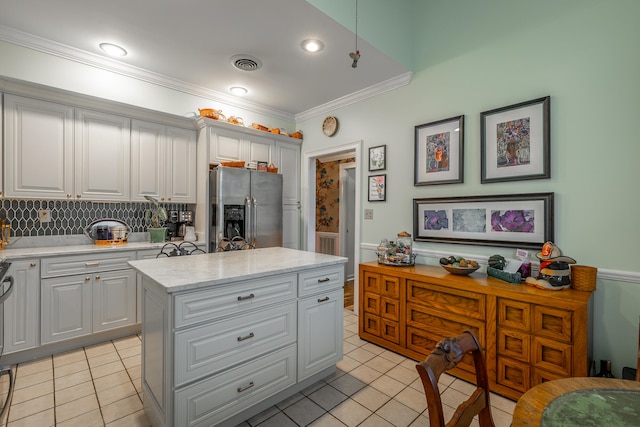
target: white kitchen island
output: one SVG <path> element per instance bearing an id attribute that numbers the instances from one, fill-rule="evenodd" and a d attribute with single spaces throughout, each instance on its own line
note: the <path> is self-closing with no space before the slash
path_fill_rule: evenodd
<path id="1" fill-rule="evenodd" d="M 234 426 L 335 372 L 337 362 L 342 359 L 344 265 L 346 258 L 282 248 L 266 248 L 251 250 L 133 261 L 128 263 L 142 275 L 142 385 L 145 410 L 153 426 Z"/>

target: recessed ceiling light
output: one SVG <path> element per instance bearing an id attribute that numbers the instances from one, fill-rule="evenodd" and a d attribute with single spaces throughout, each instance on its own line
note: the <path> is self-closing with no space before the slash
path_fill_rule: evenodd
<path id="1" fill-rule="evenodd" d="M 229 89 L 233 94 L 241 96 L 242 95 L 244 95 L 248 93 L 248 91 L 246 88 L 238 86 L 234 86 Z"/>
<path id="2" fill-rule="evenodd" d="M 127 55 L 127 51 L 123 48 L 117 45 L 110 43 L 102 43 L 98 46 L 106 53 L 111 56 L 125 56 Z"/>
<path id="3" fill-rule="evenodd" d="M 314 39 L 307 39 L 307 40 L 302 41 L 301 46 L 305 51 L 310 52 L 317 52 L 323 49 L 324 45 L 322 41 Z"/>

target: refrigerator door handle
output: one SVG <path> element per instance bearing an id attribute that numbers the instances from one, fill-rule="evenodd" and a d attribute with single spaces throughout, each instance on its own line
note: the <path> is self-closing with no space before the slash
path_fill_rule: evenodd
<path id="1" fill-rule="evenodd" d="M 257 201 L 255 197 L 253 197 L 253 208 L 254 212 L 253 219 L 252 242 L 252 248 L 255 248 L 256 244 L 257 236 L 257 231 L 258 209 L 258 205 Z"/>
<path id="2" fill-rule="evenodd" d="M 247 219 L 246 217 L 245 229 L 244 231 L 245 235 L 243 236 L 248 244 L 251 244 L 252 238 L 252 228 L 253 230 L 252 224 L 254 220 L 251 210 L 251 200 L 249 196 L 246 196 L 245 202 L 246 210 L 245 208 Z"/>

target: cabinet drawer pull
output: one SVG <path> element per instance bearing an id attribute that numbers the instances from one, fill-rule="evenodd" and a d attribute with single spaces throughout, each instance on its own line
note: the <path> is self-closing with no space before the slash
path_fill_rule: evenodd
<path id="1" fill-rule="evenodd" d="M 328 296 L 324 298 L 320 298 L 316 301 L 319 303 L 328 301 L 330 299 Z"/>
<path id="2" fill-rule="evenodd" d="M 255 296 L 252 292 L 250 295 L 246 296 L 238 296 L 237 299 L 239 301 L 250 299 L 254 298 Z"/>
<path id="3" fill-rule="evenodd" d="M 254 386 L 254 382 L 252 380 L 250 383 L 244 386 L 239 387 L 237 388 L 237 392 L 240 393 L 244 391 L 253 387 Z"/>
<path id="4" fill-rule="evenodd" d="M 254 337 L 255 336 L 253 332 L 252 332 L 248 335 L 243 337 L 239 336 L 237 337 L 237 341 L 243 341 Z"/>
<path id="5" fill-rule="evenodd" d="M 322 279 L 318 279 L 318 283 L 322 283 L 330 281 L 331 279 L 327 277 L 327 278 Z"/>
<path id="6" fill-rule="evenodd" d="M 98 261 L 94 262 L 85 262 L 85 266 L 88 267 L 95 267 L 100 265 L 100 262 Z"/>

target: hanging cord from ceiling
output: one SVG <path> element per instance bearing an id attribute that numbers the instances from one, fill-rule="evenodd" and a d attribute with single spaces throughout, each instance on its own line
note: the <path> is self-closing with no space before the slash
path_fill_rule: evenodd
<path id="1" fill-rule="evenodd" d="M 359 53 L 357 42 L 358 44 L 358 0 L 355 0 L 355 51 L 350 53 L 349 52 L 349 57 L 353 60 L 352 64 L 352 68 L 357 68 L 358 61 L 360 58 L 360 51 Z"/>

